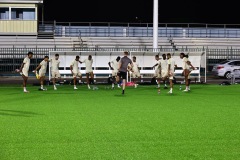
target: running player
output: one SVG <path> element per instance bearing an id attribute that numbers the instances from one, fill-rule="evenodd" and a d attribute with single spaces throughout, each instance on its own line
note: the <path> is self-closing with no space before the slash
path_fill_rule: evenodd
<path id="1" fill-rule="evenodd" d="M 132 64 L 133 62 L 133 66 L 132 69 L 130 65 L 131 76 L 133 79 L 134 85 L 136 89 L 138 85 L 137 83 L 141 80 L 141 79 L 139 67 L 139 65 L 136 61 L 136 57 L 134 56 L 133 55 Z"/>
<path id="2" fill-rule="evenodd" d="M 55 90 L 57 90 L 56 84 L 56 80 L 59 78 L 61 78 L 61 76 L 59 72 L 59 65 L 60 63 L 59 58 L 59 54 L 55 54 L 55 58 L 50 59 L 51 65 L 51 73 L 54 89 Z"/>
<path id="3" fill-rule="evenodd" d="M 180 53 L 180 57 L 183 61 L 182 67 L 183 69 L 183 74 L 185 79 L 186 89 L 185 88 L 184 92 L 188 92 L 190 90 L 189 87 L 189 82 L 188 78 L 189 80 L 189 76 L 192 68 L 193 71 L 195 69 L 184 53 Z"/>
<path id="4" fill-rule="evenodd" d="M 81 63 L 85 63 L 85 69 L 87 80 L 88 89 L 91 89 L 90 84 L 90 80 L 92 84 L 93 82 L 94 84 L 94 79 L 93 81 L 94 77 L 92 68 L 93 60 L 91 54 L 90 56 L 89 54 L 88 59 L 86 59 L 83 61 L 78 61 Z M 90 78 L 89 80 L 89 76 L 90 74 Z"/>
<path id="5" fill-rule="evenodd" d="M 166 80 L 168 76 L 168 61 L 166 57 L 166 54 L 164 54 L 163 53 L 162 58 L 160 61 L 159 67 L 160 75 L 162 79 L 164 85 L 164 89 L 168 89 L 167 88 Z M 160 84 L 159 82 L 159 86 L 160 88 Z"/>
<path id="6" fill-rule="evenodd" d="M 155 55 L 155 59 L 157 62 L 153 67 L 154 70 L 155 68 L 154 78 L 156 78 L 157 82 L 157 88 L 160 88 L 160 76 L 161 78 L 160 73 L 159 67 L 160 61 L 159 55 Z"/>
<path id="7" fill-rule="evenodd" d="M 170 85 L 170 91 L 168 93 L 172 94 L 173 92 L 173 85 L 174 71 L 176 65 L 174 60 L 175 59 L 171 58 L 171 54 L 169 53 L 167 54 L 168 62 L 168 74 Z"/>
<path id="8" fill-rule="evenodd" d="M 126 84 L 127 70 L 129 62 L 131 65 L 131 67 L 133 67 L 132 60 L 128 58 L 128 54 L 129 54 L 126 50 L 124 53 L 124 57 L 122 58 L 121 59 L 119 63 L 118 74 L 117 79 L 116 77 L 116 81 L 119 82 L 120 78 L 122 78 L 122 94 L 126 93 L 125 92 L 125 86 Z"/>
<path id="9" fill-rule="evenodd" d="M 116 59 L 109 62 L 108 63 L 108 64 L 112 71 L 112 80 L 113 78 L 112 85 L 112 89 L 114 89 L 114 85 L 116 81 L 116 77 L 118 72 L 119 62 L 120 58 L 121 59 L 119 55 Z M 118 84 L 118 88 L 120 88 L 119 82 Z M 111 65 L 112 62 L 112 67 Z"/>
<path id="10" fill-rule="evenodd" d="M 70 64 L 70 69 L 73 76 L 74 90 L 78 89 L 76 86 L 76 81 L 77 77 L 79 77 L 81 81 L 82 77 L 81 72 L 80 73 L 78 65 L 79 63 L 79 58 L 81 57 L 77 56 L 76 56 L 75 60 Z"/>
<path id="11" fill-rule="evenodd" d="M 39 73 L 41 88 L 38 90 L 42 90 L 42 91 L 46 90 L 43 86 L 44 84 L 45 76 L 47 68 L 48 60 L 49 62 L 49 57 L 47 56 L 45 56 L 41 63 L 40 63 L 34 71 L 37 75 L 38 68 L 39 70 L 40 68 Z"/>
<path id="12" fill-rule="evenodd" d="M 33 54 L 32 52 L 28 52 L 28 53 L 27 57 L 25 57 L 21 66 L 18 72 L 20 72 L 21 75 L 23 79 L 23 91 L 24 93 L 28 93 L 29 92 L 26 88 L 27 81 L 28 79 L 28 75 L 30 64 L 30 59 L 32 58 Z"/>

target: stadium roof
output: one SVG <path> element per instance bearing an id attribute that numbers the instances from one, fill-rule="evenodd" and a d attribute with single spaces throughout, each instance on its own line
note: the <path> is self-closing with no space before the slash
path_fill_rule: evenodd
<path id="1" fill-rule="evenodd" d="M 43 1 L 44 0 L 0 0 L 0 3 L 35 3 L 36 4 L 41 3 L 42 5 Z"/>

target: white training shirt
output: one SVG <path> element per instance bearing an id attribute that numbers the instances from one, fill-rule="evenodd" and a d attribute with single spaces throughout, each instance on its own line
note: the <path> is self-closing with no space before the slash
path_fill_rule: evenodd
<path id="1" fill-rule="evenodd" d="M 92 70 L 92 67 L 93 59 L 90 60 L 86 59 L 82 62 L 85 63 L 86 69 L 87 70 Z"/>
<path id="2" fill-rule="evenodd" d="M 159 64 L 155 67 L 155 71 L 158 70 L 159 70 L 160 60 L 160 59 L 156 61 L 156 64 Z"/>
<path id="3" fill-rule="evenodd" d="M 170 71 L 174 72 L 175 64 L 175 62 L 173 58 L 169 58 L 171 59 L 168 59 L 168 66 L 170 63 Z"/>
<path id="4" fill-rule="evenodd" d="M 23 69 L 21 70 L 28 71 L 29 70 L 30 62 L 30 61 L 29 57 L 25 57 L 23 61 L 24 65 Z"/>
<path id="5" fill-rule="evenodd" d="M 61 61 L 54 59 L 49 60 L 51 61 L 51 71 L 58 71 L 59 70 L 59 66 L 60 62 Z"/>
<path id="6" fill-rule="evenodd" d="M 139 71 L 138 66 L 139 68 L 139 64 L 137 62 L 133 62 L 133 66 L 132 69 L 134 72 L 138 72 Z"/>
<path id="7" fill-rule="evenodd" d="M 165 60 L 161 59 L 160 62 L 161 70 L 166 71 L 168 70 L 168 60 L 166 58 Z"/>
<path id="8" fill-rule="evenodd" d="M 48 62 L 44 60 L 40 63 L 41 67 L 39 71 L 39 72 L 44 73 L 46 73 L 47 68 L 47 64 Z"/>
<path id="9" fill-rule="evenodd" d="M 114 60 L 113 60 L 109 63 L 112 63 L 112 66 L 115 71 L 117 71 L 119 66 L 119 61 L 118 63 L 116 59 Z"/>
<path id="10" fill-rule="evenodd" d="M 189 62 L 188 58 L 184 57 L 183 59 L 182 68 L 185 69 L 189 69 L 190 68 L 188 64 L 187 63 L 188 60 Z"/>
<path id="11" fill-rule="evenodd" d="M 79 61 L 74 60 L 70 65 L 72 66 L 72 70 L 74 73 L 78 73 L 79 71 L 79 66 L 78 68 Z"/>

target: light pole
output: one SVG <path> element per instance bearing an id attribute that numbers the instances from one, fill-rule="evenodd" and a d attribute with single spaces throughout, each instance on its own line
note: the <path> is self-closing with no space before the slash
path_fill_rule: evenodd
<path id="1" fill-rule="evenodd" d="M 154 0 L 153 11 L 153 50 L 157 49 L 158 47 L 158 0 Z"/>

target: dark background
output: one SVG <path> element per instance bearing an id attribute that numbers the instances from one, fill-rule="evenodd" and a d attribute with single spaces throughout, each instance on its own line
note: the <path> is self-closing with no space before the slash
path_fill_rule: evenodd
<path id="1" fill-rule="evenodd" d="M 44 21 L 51 21 L 55 20 L 58 22 L 127 22 L 131 23 L 135 22 L 148 23 L 153 23 L 153 0 L 75 0 L 61 1 L 48 0 L 44 0 L 43 7 L 44 5 Z M 159 23 L 201 23 L 224 24 L 240 24 L 240 11 L 239 7 L 236 2 L 226 1 L 221 2 L 205 1 L 197 1 L 197 0 L 188 2 L 186 1 L 177 1 L 177 2 L 168 0 L 163 1 L 159 0 Z"/>

